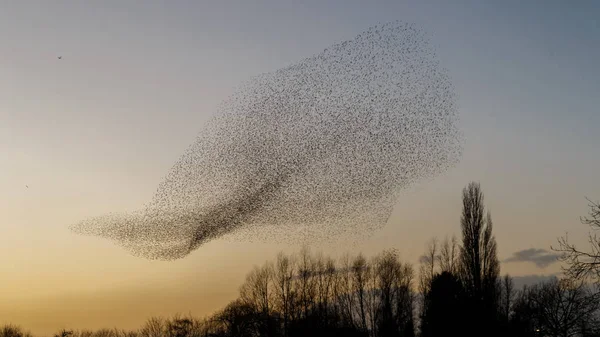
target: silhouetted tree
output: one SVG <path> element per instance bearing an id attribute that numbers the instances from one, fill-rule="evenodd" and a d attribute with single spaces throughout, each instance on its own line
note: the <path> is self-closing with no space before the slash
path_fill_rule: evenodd
<path id="1" fill-rule="evenodd" d="M 247 305 L 252 307 L 255 312 L 259 313 L 258 321 L 260 334 L 268 337 L 273 335 L 274 323 L 271 314 L 273 298 L 272 280 L 273 270 L 272 264 L 268 263 L 261 267 L 255 267 L 253 271 L 248 274 L 245 282 L 240 289 L 240 299 Z"/>
<path id="2" fill-rule="evenodd" d="M 310 316 L 313 305 L 315 302 L 316 289 L 314 275 L 314 266 L 312 257 L 309 250 L 306 247 L 301 250 L 298 263 L 297 287 L 299 295 L 299 299 L 303 317 L 306 318 Z"/>
<path id="3" fill-rule="evenodd" d="M 436 273 L 436 261 L 440 260 L 438 253 L 438 248 L 437 239 L 434 238 L 428 243 L 426 253 L 420 257 L 419 280 L 419 319 L 423 321 L 423 316 L 427 310 L 428 303 L 426 300 L 430 290 L 432 281 Z"/>
<path id="4" fill-rule="evenodd" d="M 438 258 L 440 268 L 440 272 L 448 272 L 452 274 L 456 274 L 458 270 L 458 261 L 460 248 L 457 241 L 456 236 L 453 235 L 451 239 L 449 239 L 446 237 L 441 246 L 440 251 Z"/>
<path id="5" fill-rule="evenodd" d="M 463 240 L 460 256 L 460 275 L 470 302 L 470 310 L 469 315 L 473 320 L 473 324 L 469 325 L 467 333 L 479 335 L 484 331 L 496 331 L 498 295 L 499 262 L 497 256 L 496 242 L 492 232 L 492 220 L 489 212 L 485 216 L 484 196 L 479 183 L 471 182 L 463 191 L 463 207 L 461 219 L 461 225 Z"/>
<path id="6" fill-rule="evenodd" d="M 53 336 L 56 337 L 69 337 L 73 335 L 75 333 L 71 330 L 62 329 L 57 333 Z"/>
<path id="7" fill-rule="evenodd" d="M 288 337 L 288 326 L 293 310 L 293 304 L 295 301 L 295 294 L 293 286 L 293 282 L 295 271 L 295 261 L 293 257 L 289 257 L 280 252 L 275 263 L 273 279 L 274 281 L 274 289 L 275 309 L 279 312 L 282 319 L 283 327 L 283 333 L 284 337 Z"/>
<path id="8" fill-rule="evenodd" d="M 508 336 L 523 337 L 532 337 L 538 335 L 539 326 L 536 319 L 536 307 L 529 287 L 526 286 L 517 293 L 513 305 L 512 316 L 509 325 L 509 332 Z"/>
<path id="9" fill-rule="evenodd" d="M 588 239 L 590 246 L 588 251 L 579 250 L 575 245 L 570 243 L 566 235 L 558 240 L 558 248 L 552 249 L 562 253 L 560 259 L 567 264 L 564 270 L 568 277 L 575 279 L 584 279 L 591 277 L 595 282 L 600 283 L 600 238 L 594 233 L 590 233 Z M 582 223 L 589 226 L 594 231 L 600 229 L 600 202 L 593 202 L 588 199 L 590 210 L 588 216 L 580 218 Z"/>
<path id="10" fill-rule="evenodd" d="M 322 324 L 328 325 L 330 317 L 330 301 L 332 297 L 334 281 L 335 281 L 336 268 L 335 263 L 331 258 L 326 258 L 319 254 L 315 260 L 317 297 L 317 312 L 322 321 Z"/>
<path id="11" fill-rule="evenodd" d="M 366 259 L 362 255 L 358 255 L 354 260 L 352 265 L 353 281 L 353 292 L 357 295 L 358 308 L 358 312 L 361 330 L 368 331 L 367 319 L 366 310 L 366 295 L 368 278 L 370 274 Z"/>
<path id="12" fill-rule="evenodd" d="M 229 337 L 249 337 L 256 336 L 258 329 L 257 314 L 253 307 L 240 300 L 236 300 L 228 305 L 222 312 L 216 315 L 216 319 L 223 325 L 223 335 Z"/>
<path id="13" fill-rule="evenodd" d="M 553 337 L 568 337 L 575 336 L 582 332 L 582 322 L 595 323 L 595 314 L 597 313 L 599 306 L 597 294 L 591 292 L 585 283 L 566 279 L 560 280 L 555 279 L 536 286 L 533 290 L 532 294 L 537 310 L 539 329 L 544 333 Z"/>
<path id="14" fill-rule="evenodd" d="M 25 332 L 18 326 L 9 324 L 4 326 L 0 329 L 0 337 L 31 337 L 31 335 L 29 332 Z"/>
<path id="15" fill-rule="evenodd" d="M 598 333 L 598 312 L 600 304 L 598 294 L 582 281 L 567 279 L 555 279 L 535 285 L 526 289 L 515 303 L 515 310 L 512 323 L 520 336 L 529 336 L 538 335 L 552 337 L 569 337 L 587 335 Z"/>
<path id="16" fill-rule="evenodd" d="M 166 336 L 171 337 L 187 337 L 192 335 L 193 327 L 193 323 L 192 319 L 188 318 L 183 318 L 177 317 L 167 322 L 166 327 Z"/>
<path id="17" fill-rule="evenodd" d="M 165 322 L 162 318 L 156 317 L 152 317 L 146 321 L 145 325 L 140 329 L 140 337 L 164 337 L 166 328 Z"/>
<path id="18" fill-rule="evenodd" d="M 438 243 L 436 238 L 433 238 L 429 243 L 425 255 L 421 256 L 420 261 L 419 284 L 419 288 L 420 292 L 424 294 L 428 292 L 436 270 L 436 263 L 439 259 L 438 250 Z"/>
<path id="19" fill-rule="evenodd" d="M 338 273 L 334 287 L 335 296 L 338 302 L 339 315 L 343 325 L 354 329 L 356 326 L 354 321 L 355 293 L 353 290 L 352 279 L 352 263 L 349 255 L 342 256 L 340 269 Z"/>
<path id="20" fill-rule="evenodd" d="M 514 297 L 515 296 L 514 285 L 513 279 L 507 273 L 502 279 L 502 298 L 501 303 L 502 315 L 505 322 L 508 322 L 510 319 L 510 315 L 512 308 Z"/>
<path id="21" fill-rule="evenodd" d="M 399 260 L 397 254 L 393 251 L 385 251 L 378 260 L 376 276 L 378 280 L 377 284 L 380 295 L 380 314 L 378 315 L 379 321 L 377 325 L 378 335 L 386 337 L 391 336 L 414 336 L 414 324 L 413 313 L 414 309 L 412 288 L 413 272 L 411 265 L 403 265 Z"/>
<path id="22" fill-rule="evenodd" d="M 432 282 L 435 277 L 441 273 L 446 272 L 457 276 L 459 264 L 459 256 L 460 248 L 454 234 L 450 240 L 447 236 L 439 246 L 438 241 L 434 238 L 428 243 L 426 254 L 420 257 L 419 288 L 419 317 L 423 325 L 424 316 L 428 309 L 427 307 L 429 302 L 426 299 L 430 291 Z"/>
<path id="23" fill-rule="evenodd" d="M 366 296 L 367 317 L 369 336 L 373 337 L 378 336 L 377 324 L 379 321 L 380 309 L 380 296 L 378 286 L 378 280 L 377 267 L 380 256 L 377 256 L 371 260 L 367 268 L 367 288 L 365 292 Z"/>
<path id="24" fill-rule="evenodd" d="M 449 272 L 445 271 L 435 276 L 431 284 L 431 289 L 427 294 L 425 300 L 427 303 L 426 309 L 421 322 L 421 337 L 450 336 L 457 336 L 461 335 L 463 325 L 467 323 L 464 316 L 464 300 L 462 284 L 458 277 Z"/>

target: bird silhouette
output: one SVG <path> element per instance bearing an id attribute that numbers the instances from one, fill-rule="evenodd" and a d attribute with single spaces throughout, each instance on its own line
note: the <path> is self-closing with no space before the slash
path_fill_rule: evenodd
<path id="1" fill-rule="evenodd" d="M 62 60 L 62 56 L 58 56 L 59 61 L 61 58 Z"/>

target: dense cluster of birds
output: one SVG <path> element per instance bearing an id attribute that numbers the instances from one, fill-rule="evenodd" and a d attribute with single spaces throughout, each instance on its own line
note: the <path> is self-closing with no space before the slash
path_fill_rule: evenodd
<path id="1" fill-rule="evenodd" d="M 447 73 L 440 65 L 423 31 L 409 24 L 394 22 L 373 27 L 350 40 L 331 46 L 320 53 L 285 68 L 250 79 L 220 105 L 216 114 L 205 126 L 195 142 L 182 156 L 159 186 L 154 198 L 141 211 L 125 214 L 111 214 L 86 220 L 72 226 L 75 232 L 115 240 L 134 254 L 145 258 L 170 260 L 183 257 L 210 240 L 243 230 L 276 228 L 289 234 L 302 232 L 323 237 L 353 231 L 365 233 L 385 225 L 401 190 L 419 179 L 434 177 L 459 162 L 462 151 L 462 135 L 459 129 L 455 94 Z"/>

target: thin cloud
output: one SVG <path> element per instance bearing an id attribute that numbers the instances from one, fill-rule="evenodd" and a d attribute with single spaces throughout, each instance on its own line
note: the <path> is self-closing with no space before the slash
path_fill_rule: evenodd
<path id="1" fill-rule="evenodd" d="M 512 277 L 513 281 L 514 288 L 517 290 L 523 289 L 526 286 L 530 286 L 541 283 L 549 281 L 560 276 L 560 272 L 548 275 L 528 275 L 518 276 Z"/>
<path id="2" fill-rule="evenodd" d="M 535 248 L 527 249 L 515 252 L 512 256 L 504 261 L 509 263 L 512 262 L 529 262 L 534 263 L 537 267 L 541 268 L 545 268 L 552 264 L 558 262 L 559 255 L 555 253 L 550 252 L 544 249 Z"/>
<path id="3" fill-rule="evenodd" d="M 430 263 L 431 261 L 431 260 L 430 256 L 423 255 L 419 257 L 419 262 L 422 263 Z"/>

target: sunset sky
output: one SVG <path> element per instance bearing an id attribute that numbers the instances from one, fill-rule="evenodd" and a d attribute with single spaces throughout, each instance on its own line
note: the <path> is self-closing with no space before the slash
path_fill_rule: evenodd
<path id="1" fill-rule="evenodd" d="M 196 136 L 205 121 L 240 82 L 260 73 L 272 71 L 313 55 L 332 44 L 350 39 L 374 24 L 395 20 L 411 21 L 429 32 L 442 65 L 447 68 L 455 84 L 466 142 L 461 163 L 438 178 L 417 183 L 403 193 L 386 227 L 352 246 L 335 241 L 312 248 L 336 256 L 349 251 L 373 255 L 386 248 L 397 248 L 404 260 L 417 263 L 429 239 L 460 233 L 461 189 L 472 180 L 480 182 L 493 217 L 501 261 L 527 249 L 549 249 L 563 233 L 585 248 L 587 229 L 578 219 L 588 211 L 586 197 L 600 201 L 599 153 L 600 135 L 600 1 L 529 1 L 371 1 L 340 0 L 268 1 L 22 1 L 0 2 L 0 262 L 0 323 L 15 322 L 36 333 L 49 334 L 60 328 L 139 327 L 148 316 L 178 313 L 209 314 L 236 297 L 239 285 L 252 266 L 273 258 L 278 251 L 296 252 L 306 243 L 299 239 L 296 244 L 223 239 L 210 242 L 182 260 L 171 262 L 150 261 L 135 257 L 108 240 L 71 234 L 67 226 L 86 218 L 110 212 L 135 210 L 150 200 L 160 181 Z M 502 272 L 517 276 L 548 275 L 561 271 L 558 263 L 541 269 L 531 262 L 502 262 Z"/>

